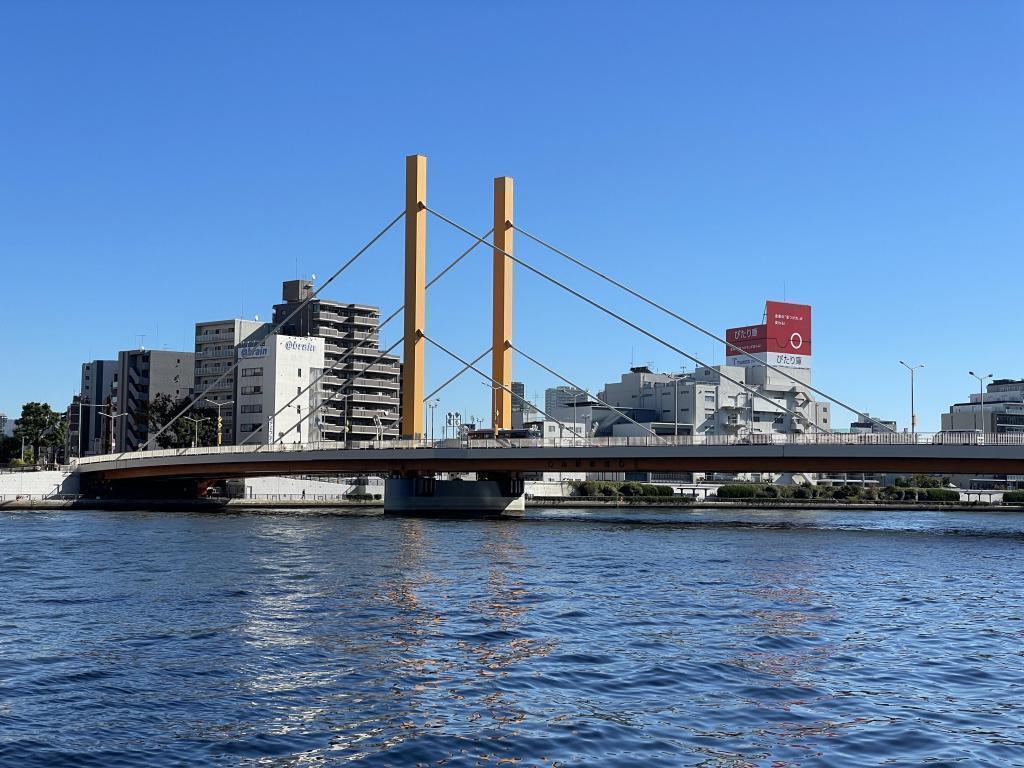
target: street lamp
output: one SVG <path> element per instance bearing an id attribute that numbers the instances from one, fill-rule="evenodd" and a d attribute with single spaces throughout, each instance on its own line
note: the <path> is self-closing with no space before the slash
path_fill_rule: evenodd
<path id="1" fill-rule="evenodd" d="M 204 421 L 209 420 L 209 417 L 203 417 L 195 418 L 187 416 L 182 417 L 194 423 L 195 433 L 192 448 L 196 448 L 198 443 L 198 426 L 200 422 Z"/>
<path id="2" fill-rule="evenodd" d="M 985 429 L 984 410 L 984 381 L 993 378 L 993 374 L 990 373 L 983 376 L 979 375 L 972 371 L 969 371 L 969 375 L 977 379 L 979 383 L 980 405 L 980 414 L 981 430 L 983 434 L 988 430 Z"/>
<path id="3" fill-rule="evenodd" d="M 427 401 L 426 404 L 430 413 L 430 442 L 434 442 L 434 424 L 435 418 L 434 416 L 436 408 L 439 404 L 439 400 L 435 398 Z"/>
<path id="4" fill-rule="evenodd" d="M 214 406 L 217 410 L 217 440 L 216 444 L 219 448 L 222 444 L 222 419 L 220 409 L 221 407 L 226 406 L 233 405 L 234 401 L 231 400 L 218 402 L 209 398 L 205 398 L 206 402 Z"/>
<path id="5" fill-rule="evenodd" d="M 915 396 L 915 374 L 916 370 L 925 367 L 924 364 L 910 365 L 900 359 L 899 363 L 910 371 L 911 393 L 911 397 L 910 401 L 911 409 L 911 433 L 916 435 L 916 416 L 914 400 Z"/>
<path id="6" fill-rule="evenodd" d="M 100 411 L 100 415 L 110 419 L 111 420 L 110 427 L 110 449 L 111 453 L 116 452 L 115 423 L 116 419 L 127 416 L 128 413 L 110 414 Z"/>

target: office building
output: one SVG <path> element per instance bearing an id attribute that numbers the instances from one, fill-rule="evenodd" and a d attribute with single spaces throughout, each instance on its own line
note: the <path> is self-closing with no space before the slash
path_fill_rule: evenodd
<path id="1" fill-rule="evenodd" d="M 109 419 L 105 414 L 110 414 L 114 380 L 118 367 L 118 360 L 94 360 L 82 364 L 80 385 L 81 407 L 80 443 L 82 455 L 92 455 L 104 453 L 109 449 L 110 428 Z M 74 443 L 74 451 L 78 449 L 79 442 L 77 438 Z"/>
<path id="2" fill-rule="evenodd" d="M 150 434 L 148 419 L 149 404 L 159 395 L 166 395 L 175 401 L 190 396 L 194 381 L 194 354 L 190 352 L 139 349 L 119 352 L 117 369 L 112 385 L 112 399 L 116 420 L 114 431 L 117 440 L 111 450 L 126 451 L 135 450 L 146 443 Z"/>
<path id="3" fill-rule="evenodd" d="M 323 338 L 325 342 L 324 357 L 325 374 L 322 380 L 321 436 L 322 440 L 370 440 L 385 437 L 398 437 L 400 428 L 400 364 L 396 355 L 382 355 L 379 346 L 380 311 L 376 306 L 336 302 L 313 297 L 313 283 L 305 280 L 294 280 L 283 283 L 282 303 L 274 306 L 274 325 L 284 322 L 280 333 L 292 336 Z"/>
<path id="4" fill-rule="evenodd" d="M 260 341 L 238 347 L 238 407 L 239 443 L 315 442 L 321 439 L 321 417 L 317 407 L 320 403 L 321 389 L 317 380 L 324 366 L 325 340 L 317 337 L 294 337 L 273 334 Z"/>
<path id="5" fill-rule="evenodd" d="M 952 404 L 947 413 L 941 414 L 941 427 L 943 431 L 958 430 L 981 430 L 986 433 L 1024 433 L 1024 379 L 997 379 L 988 383 L 983 398 L 981 392 L 976 392 L 969 395 L 966 401 Z"/>
<path id="6" fill-rule="evenodd" d="M 195 324 L 195 371 L 194 396 L 199 397 L 209 389 L 204 399 L 212 402 L 200 403 L 200 407 L 214 407 L 220 415 L 221 442 L 226 445 L 235 444 L 237 436 L 235 429 L 238 398 L 237 369 L 231 369 L 236 360 L 236 348 L 241 344 L 250 344 L 265 337 L 270 329 L 269 324 L 257 320 L 229 319 L 218 321 L 201 322 Z M 222 403 L 220 408 L 211 403 Z"/>

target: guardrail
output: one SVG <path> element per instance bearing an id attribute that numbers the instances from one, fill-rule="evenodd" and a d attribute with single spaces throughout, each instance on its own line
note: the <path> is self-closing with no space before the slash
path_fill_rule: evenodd
<path id="1" fill-rule="evenodd" d="M 131 460 L 162 457 L 273 453 L 326 450 L 493 449 L 499 448 L 638 447 L 713 446 L 874 445 L 886 446 L 899 445 L 1024 446 L 1024 433 L 979 434 L 956 432 L 932 433 L 889 433 L 867 434 L 829 433 L 799 435 L 785 434 L 743 436 L 727 435 L 529 438 L 512 438 L 420 440 L 394 439 L 375 441 L 323 441 L 308 443 L 285 443 L 148 450 L 83 457 L 78 461 L 79 465 L 118 460 Z"/>

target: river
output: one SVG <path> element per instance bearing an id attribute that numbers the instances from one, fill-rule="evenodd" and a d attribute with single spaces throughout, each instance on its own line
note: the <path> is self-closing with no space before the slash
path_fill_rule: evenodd
<path id="1" fill-rule="evenodd" d="M 451 520 L 345 516 L 331 513 L 0 512 L 0 766 L 461 766 L 494 765 L 709 766 L 1024 765 L 1024 515 L 1017 513 L 730 511 L 542 511 L 517 520 Z"/>

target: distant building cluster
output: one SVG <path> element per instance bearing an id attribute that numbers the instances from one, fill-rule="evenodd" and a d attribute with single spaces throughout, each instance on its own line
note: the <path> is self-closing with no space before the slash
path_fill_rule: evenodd
<path id="1" fill-rule="evenodd" d="M 80 389 L 67 410 L 70 456 L 139 449 L 151 439 L 154 426 L 150 413 L 160 396 L 176 404 L 201 397 L 203 409 L 216 411 L 218 440 L 222 445 L 393 437 L 398 435 L 401 367 L 397 356 L 381 354 L 378 335 L 379 309 L 374 306 L 336 302 L 313 297 L 313 283 L 307 280 L 284 281 L 281 302 L 273 307 L 273 323 L 235 318 L 195 323 L 194 349 L 177 351 L 140 349 L 120 351 L 116 358 L 82 363 Z M 280 323 L 279 333 L 270 333 Z"/>

